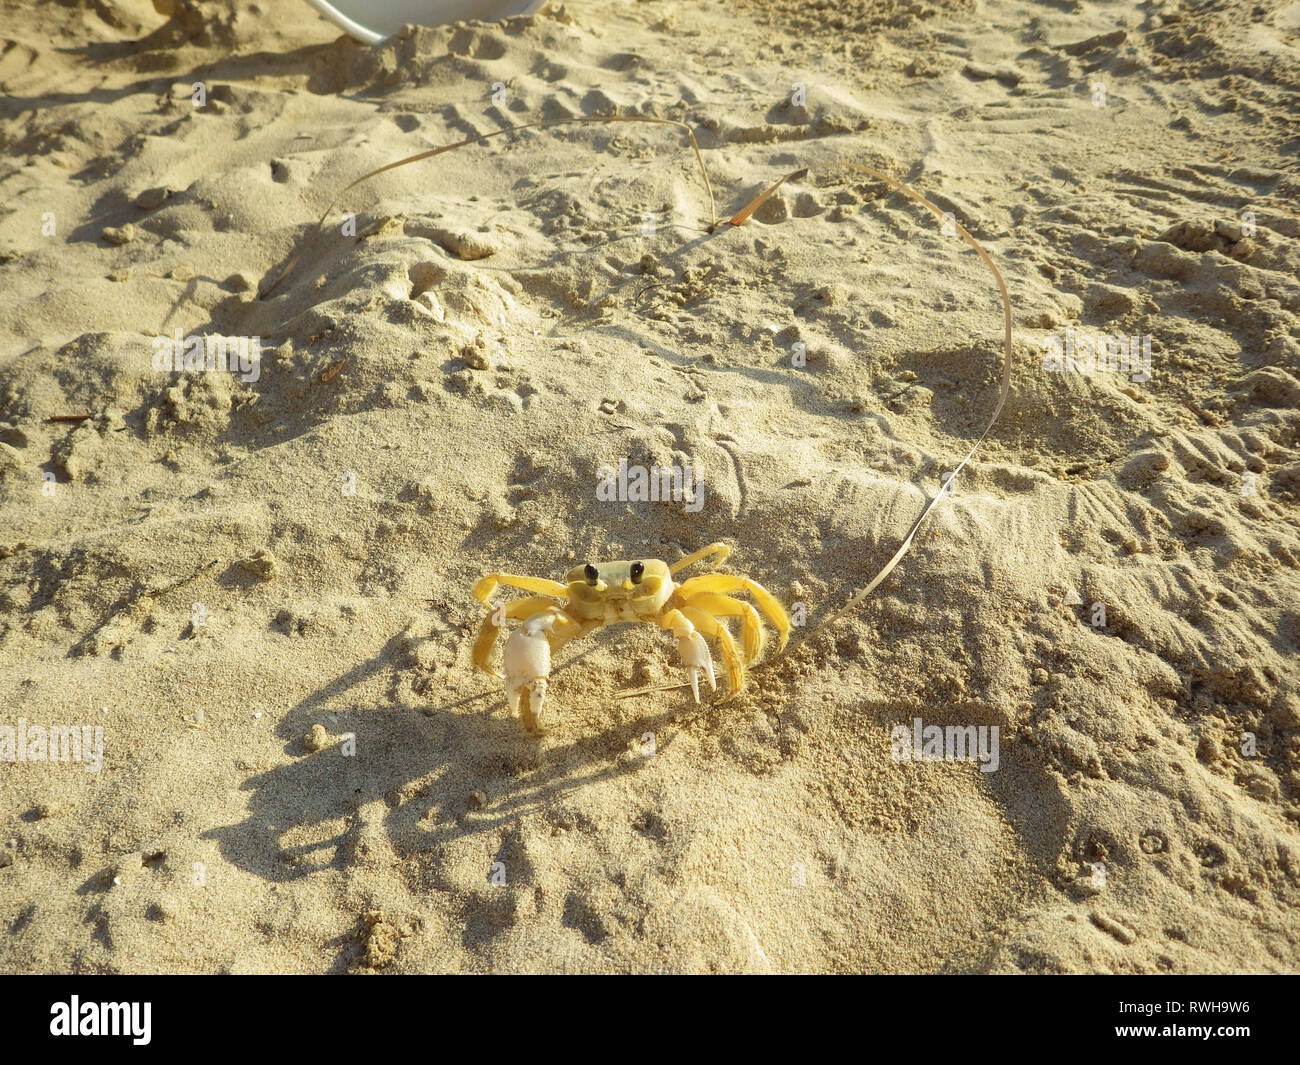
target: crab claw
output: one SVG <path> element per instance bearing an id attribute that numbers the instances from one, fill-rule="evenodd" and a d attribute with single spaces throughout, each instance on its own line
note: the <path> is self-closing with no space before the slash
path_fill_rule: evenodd
<path id="1" fill-rule="evenodd" d="M 553 614 L 534 615 L 511 634 L 505 645 L 503 655 L 503 668 L 507 698 L 511 712 L 521 716 L 525 729 L 538 734 L 544 731 L 542 723 L 545 696 L 551 664 L 551 651 L 547 633 L 553 629 L 555 619 Z"/>
<path id="2" fill-rule="evenodd" d="M 525 730 L 535 735 L 541 735 L 546 731 L 543 724 L 544 702 L 548 681 L 544 678 L 536 678 L 511 692 L 510 703 L 512 712 L 521 717 Z"/>
<path id="3" fill-rule="evenodd" d="M 699 631 L 693 631 L 678 636 L 678 650 L 683 663 L 689 670 L 690 682 L 695 702 L 699 703 L 699 674 L 702 670 L 707 678 L 711 690 L 716 690 L 716 685 L 711 655 L 704 639 Z"/>

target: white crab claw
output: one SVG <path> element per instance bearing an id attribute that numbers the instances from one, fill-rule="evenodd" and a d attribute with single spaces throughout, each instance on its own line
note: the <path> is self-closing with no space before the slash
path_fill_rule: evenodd
<path id="1" fill-rule="evenodd" d="M 683 663 L 689 671 L 690 682 L 695 702 L 699 703 L 699 689 L 698 678 L 701 670 L 705 673 L 711 690 L 717 690 L 711 655 L 703 636 L 696 630 L 678 636 L 678 650 Z"/>
<path id="2" fill-rule="evenodd" d="M 545 730 L 542 722 L 546 690 L 548 682 L 546 678 L 537 678 L 524 684 L 511 695 L 511 711 L 520 716 L 526 731 L 536 734 L 542 734 Z"/>
<path id="3" fill-rule="evenodd" d="M 503 649 L 503 668 L 506 693 L 511 712 L 521 716 L 525 727 L 530 731 L 541 733 L 545 694 L 551 665 L 550 645 L 546 633 L 553 628 L 555 617 L 549 613 L 529 618 L 510 635 Z"/>

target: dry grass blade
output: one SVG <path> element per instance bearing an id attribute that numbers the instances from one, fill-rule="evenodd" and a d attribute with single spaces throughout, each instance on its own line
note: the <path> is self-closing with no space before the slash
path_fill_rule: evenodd
<path id="1" fill-rule="evenodd" d="M 835 161 L 802 168 L 780 179 L 764 191 L 729 220 L 732 226 L 741 225 L 787 181 L 800 179 L 814 169 L 843 168 L 863 172 L 924 206 L 944 221 L 952 221 L 957 233 L 977 254 L 992 273 L 1000 294 L 1004 315 L 1004 360 L 999 397 L 989 421 L 984 430 L 951 474 L 954 480 L 987 437 L 998 419 L 1008 398 L 1013 357 L 1011 300 L 1005 280 L 991 258 L 962 225 L 928 199 L 904 183 L 863 164 L 844 161 Z M 841 606 L 804 633 L 803 640 L 808 639 L 860 604 L 893 570 L 910 549 L 919 528 L 943 497 L 942 488 L 916 518 L 894 554 L 865 587 L 858 590 Z"/>
<path id="2" fill-rule="evenodd" d="M 602 116 L 538 121 L 511 126 L 421 152 L 375 169 L 356 179 L 343 188 L 325 210 L 313 232 L 270 284 L 259 293 L 259 298 L 265 298 L 275 289 L 301 260 L 311 244 L 321 233 L 329 216 L 346 193 L 357 186 L 383 173 L 458 149 L 520 131 L 560 126 L 620 122 L 633 122 L 671 126 L 684 131 L 689 139 L 709 199 L 710 209 L 709 231 L 717 227 L 717 218 L 713 191 L 693 129 L 684 123 L 673 120 L 647 116 Z"/>

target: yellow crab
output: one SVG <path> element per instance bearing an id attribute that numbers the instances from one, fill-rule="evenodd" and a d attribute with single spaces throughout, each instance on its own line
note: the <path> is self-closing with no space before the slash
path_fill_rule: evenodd
<path id="1" fill-rule="evenodd" d="M 540 734 L 552 653 L 571 640 L 607 624 L 622 622 L 649 622 L 671 631 L 677 637 L 679 653 L 688 670 L 694 699 L 699 700 L 698 676 L 703 671 L 712 689 L 716 689 L 712 659 L 703 635 L 715 638 L 720 647 L 730 686 L 729 698 L 744 688 L 746 665 L 756 661 L 763 647 L 763 630 L 755 607 L 724 593 L 747 591 L 776 629 L 783 649 L 789 636 L 790 622 L 781 604 L 763 587 L 747 577 L 714 572 L 675 584 L 673 574 L 711 554 L 721 563 L 730 553 L 730 547 L 718 541 L 669 565 L 656 559 L 583 564 L 567 572 L 564 582 L 495 572 L 478 580 L 473 594 L 486 605 L 500 584 L 536 594 L 492 608 L 473 645 L 473 662 L 481 671 L 500 678 L 488 662 L 500 631 L 508 619 L 523 620 L 506 641 L 503 657 L 505 688 L 512 713 L 521 715 L 525 729 Z M 744 657 L 739 652 L 722 616 L 741 618 Z"/>

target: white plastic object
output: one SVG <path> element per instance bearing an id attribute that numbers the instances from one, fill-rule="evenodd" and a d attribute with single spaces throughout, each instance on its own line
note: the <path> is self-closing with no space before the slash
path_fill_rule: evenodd
<path id="1" fill-rule="evenodd" d="M 542 6 L 545 0 L 336 0 L 332 3 L 327 0 L 306 0 L 315 8 L 354 38 L 371 45 L 380 43 L 398 31 L 405 24 L 432 26 L 465 20 L 492 21 L 534 12 Z"/>

